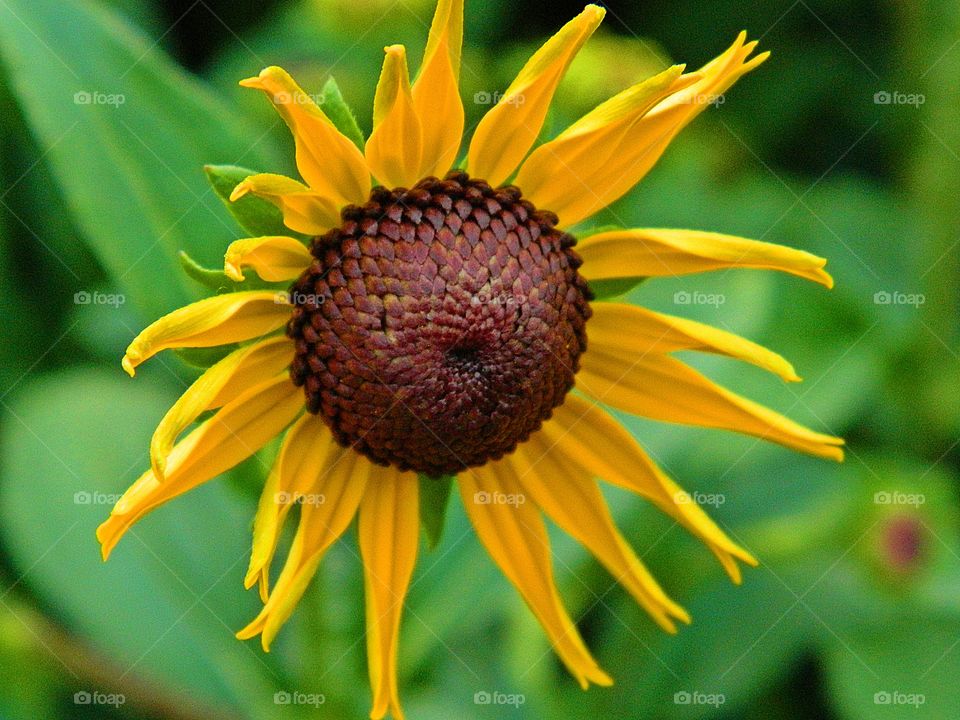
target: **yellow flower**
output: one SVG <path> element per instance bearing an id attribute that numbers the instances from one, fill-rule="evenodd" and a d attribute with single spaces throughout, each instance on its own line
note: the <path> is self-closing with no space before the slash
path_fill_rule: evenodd
<path id="1" fill-rule="evenodd" d="M 561 660 L 582 686 L 612 683 L 588 651 L 556 592 L 544 514 L 589 549 L 666 631 L 690 619 L 653 578 L 614 526 L 597 478 L 647 498 L 707 544 L 735 583 L 740 581 L 738 562 L 757 564 L 750 554 L 727 537 L 653 461 L 602 405 L 662 421 L 739 431 L 822 457 L 840 460 L 842 440 L 813 431 L 715 384 L 672 354 L 692 350 L 725 355 L 765 368 L 788 381 L 800 380 L 786 359 L 747 340 L 706 325 L 624 304 L 594 301 L 588 284 L 741 267 L 781 270 L 831 287 L 824 260 L 797 250 L 725 235 L 682 230 L 632 229 L 609 231 L 576 240 L 564 231 L 620 198 L 647 173 L 676 134 L 717 96 L 766 59 L 742 33 L 728 50 L 695 73 L 677 65 L 612 97 L 550 141 L 533 148 L 566 67 L 603 19 L 604 9 L 591 4 L 537 51 L 475 129 L 461 170 L 452 170 L 459 157 L 465 117 L 458 90 L 463 0 L 439 0 L 419 74 L 411 84 L 404 47 L 388 46 L 375 98 L 373 131 L 361 152 L 281 68 L 271 67 L 240 84 L 265 92 L 293 133 L 301 181 L 270 174 L 252 175 L 235 187 L 234 199 L 250 193 L 278 206 L 289 229 L 314 236 L 309 248 L 290 236 L 239 239 L 226 250 L 225 273 L 235 281 L 251 271 L 267 282 L 293 282 L 289 294 L 246 290 L 212 297 L 177 310 L 149 326 L 130 344 L 122 363 L 128 373 L 163 349 L 240 344 L 199 378 L 162 419 L 151 444 L 151 468 L 125 493 L 97 534 L 106 557 L 127 529 L 149 511 L 233 467 L 286 430 L 256 513 L 247 587 L 257 584 L 265 607 L 239 637 L 260 636 L 265 650 L 288 619 L 326 552 L 356 516 L 365 575 L 367 649 L 375 718 L 401 717 L 395 668 L 402 608 L 419 546 L 419 476 L 456 475 L 464 506 L 481 542 L 541 622 Z M 298 527 L 281 573 L 271 584 L 271 565 L 286 516 L 298 504 Z M 179 439 L 204 414 L 212 414 Z"/>

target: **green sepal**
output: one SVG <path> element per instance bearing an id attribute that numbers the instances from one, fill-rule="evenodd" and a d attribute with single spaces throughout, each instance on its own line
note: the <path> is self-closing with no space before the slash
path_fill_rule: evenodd
<path id="1" fill-rule="evenodd" d="M 355 144 L 363 152 L 365 143 L 365 139 L 353 112 L 342 96 L 340 89 L 334 78 L 330 77 L 325 84 L 321 92 L 319 107 L 338 130 Z"/>
<path id="2" fill-rule="evenodd" d="M 179 348 L 174 350 L 175 355 L 181 360 L 188 365 L 195 368 L 205 370 L 209 368 L 221 360 L 239 347 L 238 343 L 218 346 L 201 348 Z"/>
<path id="3" fill-rule="evenodd" d="M 243 281 L 236 281 L 229 277 L 223 270 L 206 268 L 202 266 L 184 251 L 179 251 L 178 256 L 182 269 L 192 279 L 219 294 L 225 292 L 234 292 L 246 290 L 271 289 L 282 291 L 288 289 L 289 283 L 281 282 L 271 282 L 263 280 L 254 273 L 248 272 Z"/>
<path id="4" fill-rule="evenodd" d="M 626 294 L 645 282 L 649 278 L 645 277 L 630 277 L 626 278 L 614 278 L 602 280 L 594 280 L 588 282 L 589 287 L 594 296 L 594 299 L 600 301 L 617 298 Z"/>
<path id="5" fill-rule="evenodd" d="M 438 546 L 442 538 L 452 487 L 455 476 L 444 476 L 435 478 L 420 474 L 419 479 L 419 498 L 421 523 L 426 537 L 428 547 L 431 551 Z"/>
<path id="6" fill-rule="evenodd" d="M 281 211 L 271 203 L 252 194 L 248 194 L 233 202 L 230 199 L 231 193 L 239 183 L 258 172 L 246 168 L 229 165 L 205 165 L 204 171 L 214 191 L 241 228 L 252 237 L 283 235 L 305 240 L 305 235 L 295 232 L 284 225 Z"/>

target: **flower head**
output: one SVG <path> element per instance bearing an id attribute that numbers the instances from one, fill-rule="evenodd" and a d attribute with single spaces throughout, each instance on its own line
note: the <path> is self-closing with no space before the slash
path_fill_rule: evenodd
<path id="1" fill-rule="evenodd" d="M 160 423 L 151 444 L 151 467 L 124 495 L 97 533 L 105 558 L 128 528 L 148 512 L 234 466 L 283 433 L 257 512 L 246 587 L 258 586 L 265 607 L 239 637 L 260 636 L 265 650 L 294 610 L 324 555 L 356 516 L 366 582 L 367 644 L 374 717 L 402 717 L 395 670 L 401 610 L 419 552 L 419 484 L 453 474 L 479 539 L 539 619 L 560 658 L 583 687 L 612 682 L 588 652 L 554 585 L 544 514 L 589 549 L 665 631 L 690 618 L 659 586 L 615 527 L 596 479 L 630 490 L 650 500 L 705 543 L 735 582 L 740 582 L 739 562 L 755 564 L 753 556 L 728 538 L 652 460 L 603 406 L 663 421 L 738 431 L 822 457 L 842 459 L 842 440 L 813 431 L 717 385 L 672 355 L 687 350 L 719 354 L 757 365 L 789 381 L 800 380 L 786 359 L 747 340 L 692 321 L 594 297 L 593 290 L 609 283 L 738 267 L 774 269 L 831 286 L 822 259 L 789 248 L 719 234 L 681 230 L 623 229 L 574 238 L 567 230 L 621 197 L 650 170 L 675 135 L 713 99 L 766 59 L 741 34 L 729 49 L 695 73 L 674 66 L 610 99 L 549 141 L 535 147 L 556 88 L 573 58 L 603 19 L 604 9 L 591 4 L 537 51 L 474 130 L 461 170 L 456 168 L 465 121 L 458 89 L 463 10 L 461 0 L 439 0 L 419 74 L 411 83 L 404 47 L 388 46 L 376 94 L 373 131 L 360 148 L 281 68 L 271 67 L 240 84 L 264 92 L 293 133 L 300 179 L 254 173 L 235 186 L 233 200 L 252 194 L 278 206 L 287 229 L 313 237 L 308 246 L 285 234 L 241 239 L 226 249 L 224 272 L 238 283 L 251 271 L 267 283 L 286 283 L 290 291 L 244 289 L 212 297 L 175 311 L 146 328 L 129 346 L 122 363 L 129 374 L 162 349 L 238 345 L 190 386 Z M 282 570 L 271 582 L 272 559 L 292 505 L 300 506 L 297 529 Z"/>

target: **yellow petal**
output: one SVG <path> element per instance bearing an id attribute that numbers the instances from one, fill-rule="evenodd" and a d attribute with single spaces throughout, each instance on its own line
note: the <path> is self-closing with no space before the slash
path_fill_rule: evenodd
<path id="1" fill-rule="evenodd" d="M 269 291 L 245 291 L 211 297 L 178 309 L 156 321 L 141 332 L 127 348 L 122 364 L 128 375 L 134 376 L 135 368 L 164 349 L 209 347 L 245 341 L 264 336 L 284 326 L 290 317 L 291 308 L 284 295 Z"/>
<path id="2" fill-rule="evenodd" d="M 651 107 L 641 86 L 629 89 L 599 107 L 552 141 L 538 148 L 518 174 L 517 182 L 531 201 L 539 207 L 555 212 L 564 226 L 573 225 L 612 203 L 636 185 L 655 163 L 682 128 L 720 96 L 740 77 L 764 61 L 769 53 L 747 60 L 757 43 L 744 44 L 745 34 L 741 34 L 730 48 L 695 74 L 677 79 L 657 104 Z M 638 92 L 643 102 L 630 102 L 630 93 Z"/>
<path id="3" fill-rule="evenodd" d="M 298 277 L 311 263 L 313 259 L 308 249 L 298 240 L 284 236 L 265 236 L 238 240 L 230 244 L 225 254 L 224 273 L 233 280 L 239 282 L 244 281 L 243 268 L 252 268 L 261 279 L 272 282 L 291 280 Z"/>
<path id="4" fill-rule="evenodd" d="M 408 472 L 402 473 L 392 468 L 378 468 L 378 476 L 369 482 L 360 507 L 358 532 L 365 579 L 367 656 L 373 702 L 370 717 L 376 720 L 384 717 L 388 710 L 395 720 L 403 720 L 398 694 L 396 668 L 399 631 L 403 605 L 414 567 L 419 538 L 418 482 L 416 475 Z"/>
<path id="5" fill-rule="evenodd" d="M 302 390 L 292 384 L 285 374 L 249 389 L 221 408 L 216 414 L 190 433 L 174 447 L 168 458 L 165 479 L 161 483 L 150 469 L 128 489 L 114 507 L 109 518 L 96 530 L 105 560 L 121 536 L 137 521 L 156 507 L 228 470 L 252 455 L 290 424 L 303 408 Z"/>
<path id="6" fill-rule="evenodd" d="M 342 205 L 330 197 L 315 191 L 294 180 L 281 175 L 267 174 L 257 174 L 247 178 L 236 186 L 230 196 L 230 201 L 235 201 L 249 193 L 266 200 L 273 204 L 281 210 L 284 224 L 292 230 L 309 235 L 320 235 L 341 224 L 340 212 Z"/>
<path id="7" fill-rule="evenodd" d="M 236 635 L 241 639 L 247 639 L 260 633 L 263 648 L 268 652 L 273 640 L 295 608 L 326 551 L 346 530 L 354 516 L 367 488 L 379 480 L 381 469 L 350 448 L 327 444 L 322 434 L 330 435 L 318 420 L 311 429 L 306 425 L 298 426 L 298 437 L 293 440 L 284 462 L 291 463 L 284 472 L 302 473 L 306 480 L 295 478 L 284 479 L 308 489 L 301 504 L 299 525 L 282 571 L 273 590 L 257 618 Z M 311 459 L 310 449 L 319 451 L 323 456 Z M 268 545 L 274 542 L 265 531 L 263 542 Z M 264 545 L 255 548 L 255 553 L 264 551 Z M 270 556 L 274 548 L 268 548 Z"/>
<path id="8" fill-rule="evenodd" d="M 463 0 L 439 0 L 431 27 L 420 71 L 412 89 L 413 106 L 419 118 L 422 130 L 422 157 L 420 177 L 435 176 L 442 177 L 455 163 L 460 146 L 464 127 L 464 111 L 459 92 L 460 59 L 463 28 Z"/>
<path id="9" fill-rule="evenodd" d="M 586 547 L 631 594 L 661 627 L 671 633 L 676 632 L 672 617 L 689 623 L 688 614 L 667 596 L 617 530 L 597 484 L 591 477 L 569 472 L 564 444 L 555 444 L 550 437 L 539 431 L 507 458 L 527 500 L 536 504 L 565 531 Z"/>
<path id="10" fill-rule="evenodd" d="M 621 353 L 625 356 L 637 358 L 653 354 L 661 354 L 684 350 L 694 350 L 719 354 L 742 360 L 774 373 L 789 381 L 800 381 L 794 369 L 783 357 L 763 347 L 731 333 L 690 320 L 658 313 L 639 307 L 616 303 L 595 303 L 587 329 L 590 348 L 599 350 L 605 354 Z"/>
<path id="11" fill-rule="evenodd" d="M 709 232 L 677 229 L 632 229 L 606 232 L 591 236 L 578 242 L 576 249 L 584 261 L 581 272 L 587 280 L 602 280 L 632 277 L 676 276 L 728 268 L 746 268 L 778 270 L 819 283 L 829 288 L 833 287 L 832 277 L 823 270 L 826 260 L 806 252 L 780 245 Z"/>
<path id="12" fill-rule="evenodd" d="M 410 187 L 420 179 L 422 151 L 422 131 L 411 93 L 405 50 L 401 44 L 385 47 L 385 57 L 374 103 L 374 129 L 365 146 L 366 161 L 372 173 L 386 187 Z"/>
<path id="13" fill-rule="evenodd" d="M 690 497 L 659 469 L 622 425 L 592 402 L 570 394 L 541 431 L 546 441 L 563 448 L 569 473 L 598 478 L 644 496 L 702 540 L 718 558 L 733 580 L 739 584 L 740 573 L 736 558 L 752 565 L 758 564 L 752 555 L 728 538 Z"/>
<path id="14" fill-rule="evenodd" d="M 332 434 L 320 418 L 307 412 L 288 430 L 267 480 L 254 521 L 252 553 L 244 585 L 248 588 L 260 577 L 264 580 L 261 588 L 265 593 L 268 588 L 266 578 L 286 515 L 293 506 L 305 499 L 307 504 L 314 504 L 327 494 L 316 489 L 325 475 L 333 470 L 333 461 L 343 459 Z"/>
<path id="15" fill-rule="evenodd" d="M 468 172 L 475 177 L 482 178 L 494 186 L 503 182 L 514 172 L 538 137 L 555 91 L 575 55 L 599 25 L 606 11 L 597 5 L 588 5 L 582 13 L 569 22 L 537 51 L 526 64 L 498 102 L 485 116 L 477 127 L 468 152 Z"/>
<path id="16" fill-rule="evenodd" d="M 464 472 L 458 479 L 464 506 L 479 538 L 493 559 L 520 593 L 543 627 L 560 659 L 585 690 L 591 682 L 603 686 L 611 686 L 612 680 L 598 665 L 585 646 L 579 632 L 567 613 L 555 586 L 548 535 L 538 509 L 531 503 L 493 502 L 497 498 L 521 498 L 524 492 L 511 473 L 508 459 Z"/>
<path id="17" fill-rule="evenodd" d="M 162 481 L 165 474 L 166 460 L 178 436 L 204 412 L 222 406 L 251 387 L 273 377 L 290 364 L 294 354 L 293 342 L 287 337 L 277 337 L 249 346 L 238 349 L 209 368 L 185 391 L 160 422 L 152 437 L 150 451 L 152 468 L 157 478 Z"/>
<path id="18" fill-rule="evenodd" d="M 311 189 L 332 200 L 339 206 L 353 203 L 360 204 L 367 200 L 370 188 L 369 172 L 359 150 L 352 141 L 340 133 L 308 94 L 304 92 L 284 70 L 278 67 L 267 67 L 256 77 L 240 81 L 242 86 L 262 90 L 272 102 L 292 132 L 295 141 L 297 165 L 301 175 Z"/>
<path id="19" fill-rule="evenodd" d="M 839 461 L 843 459 L 842 439 L 815 432 L 767 408 L 719 386 L 685 364 L 671 357 L 660 355 L 650 355 L 638 358 L 603 348 L 591 348 L 582 357 L 582 367 L 576 378 L 578 388 L 595 399 L 627 412 L 663 421 L 730 430 L 747 434 L 807 453 Z"/>

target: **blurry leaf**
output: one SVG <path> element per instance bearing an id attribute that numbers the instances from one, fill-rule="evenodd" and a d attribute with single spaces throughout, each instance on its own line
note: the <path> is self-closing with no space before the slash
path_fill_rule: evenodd
<path id="1" fill-rule="evenodd" d="M 238 343 L 205 348 L 179 348 L 173 351 L 179 359 L 192 367 L 202 369 L 207 369 L 217 362 L 221 360 L 239 347 Z"/>
<path id="2" fill-rule="evenodd" d="M 138 380 L 135 396 L 127 379 L 98 371 L 76 370 L 50 376 L 25 388 L 4 420 L 2 472 L 4 479 L 0 503 L 4 540 L 23 579 L 70 626 L 111 655 L 124 670 L 185 691 L 177 701 L 194 705 L 201 714 L 206 707 L 220 707 L 224 716 L 264 717 L 275 711 L 273 700 L 275 672 L 269 658 L 237 641 L 232 634 L 255 615 L 259 602 L 241 587 L 248 550 L 251 507 L 214 482 L 161 509 L 130 530 L 106 565 L 101 562 L 93 530 L 107 517 L 115 497 L 146 467 L 151 425 L 161 416 L 172 399 L 170 393 Z"/>
<path id="3" fill-rule="evenodd" d="M 913 718 L 917 720 L 942 720 L 960 717 L 960 694 L 956 689 L 957 678 L 960 673 L 960 652 L 957 647 L 960 625 L 956 618 L 902 615 L 897 623 L 878 627 L 873 632 L 833 643 L 826 657 L 827 678 L 834 704 L 843 717 L 852 720 L 882 720 L 886 718 Z"/>
<path id="4" fill-rule="evenodd" d="M 589 287 L 596 300 L 604 300 L 616 298 L 625 295 L 647 280 L 649 278 L 643 277 L 636 277 L 634 278 L 621 278 L 589 281 Z"/>
<path id="5" fill-rule="evenodd" d="M 235 201 L 230 200 L 231 193 L 239 183 L 257 172 L 245 168 L 228 165 L 205 165 L 204 171 L 212 187 L 241 228 L 252 237 L 283 235 L 299 238 L 305 237 L 284 226 L 282 213 L 276 206 L 265 200 L 254 195 L 249 194 Z"/>
<path id="6" fill-rule="evenodd" d="M 425 532 L 428 546 L 431 550 L 436 548 L 442 538 L 451 490 L 455 479 L 452 475 L 436 478 L 420 475 L 419 480 L 420 494 L 419 492 L 421 524 Z"/>
<path id="7" fill-rule="evenodd" d="M 201 176 L 202 163 L 217 159 L 238 162 L 248 159 L 260 166 L 270 166 L 270 158 L 258 141 L 259 133 L 240 122 L 237 111 L 222 104 L 199 83 L 164 56 L 157 45 L 101 7 L 72 0 L 12 0 L 0 6 L 0 54 L 15 95 L 82 230 L 98 258 L 142 313 L 152 318 L 196 298 L 198 289 L 177 270 L 176 252 L 183 248 L 202 261 L 214 261 L 233 234 Z"/>
<path id="8" fill-rule="evenodd" d="M 228 277 L 223 270 L 215 270 L 202 267 L 199 263 L 192 259 L 188 253 L 184 251 L 180 251 L 177 255 L 184 272 L 190 277 L 202 285 L 216 292 L 228 291 L 236 283 Z"/>
<path id="9" fill-rule="evenodd" d="M 330 77 L 322 89 L 321 99 L 318 104 L 337 129 L 357 145 L 360 150 L 364 151 L 364 138 L 352 110 L 346 103 L 334 78 Z"/>

